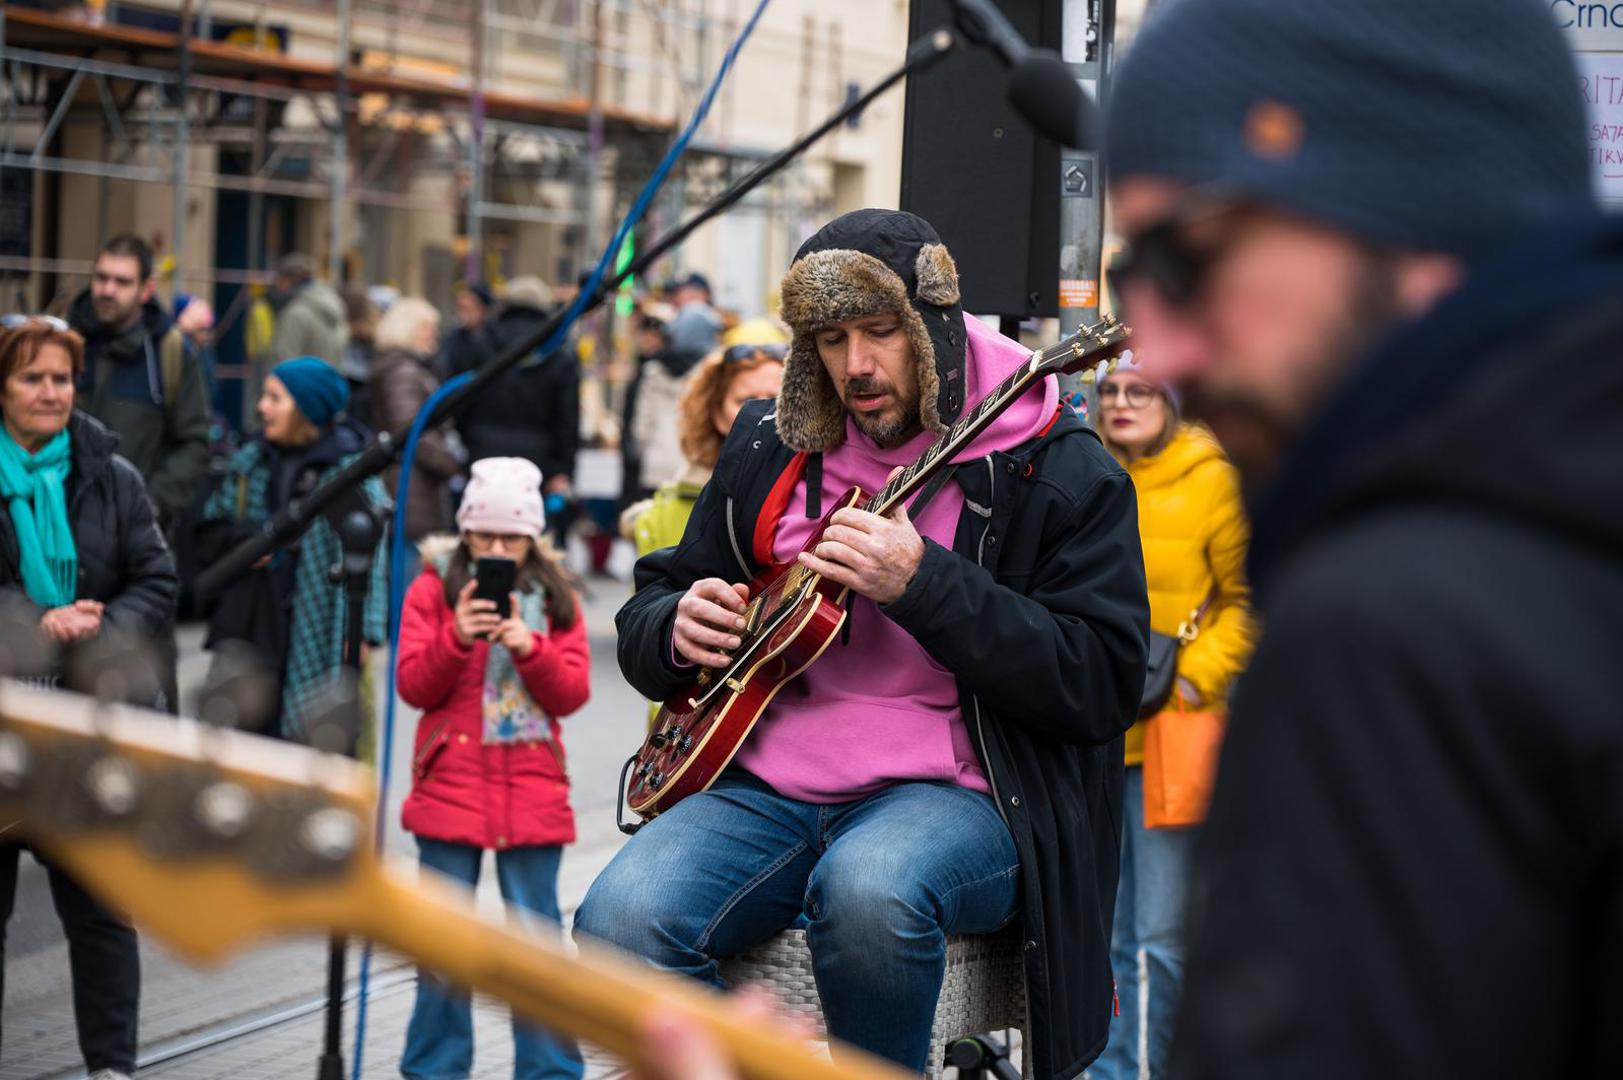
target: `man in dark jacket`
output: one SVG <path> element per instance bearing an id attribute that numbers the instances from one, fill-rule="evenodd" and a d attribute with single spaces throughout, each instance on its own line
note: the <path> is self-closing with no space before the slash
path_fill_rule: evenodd
<path id="1" fill-rule="evenodd" d="M 1170 6 L 1147 25 L 1112 90 L 1110 150 L 1114 204 L 1132 253 L 1121 290 L 1147 368 L 1184 384 L 1189 411 L 1208 420 L 1246 473 L 1255 511 L 1251 571 L 1265 629 L 1251 670 L 1240 681 L 1195 875 L 1185 1002 L 1172 1056 L 1179 1077 L 1612 1076 L 1623 1074 L 1623 798 L 1623 735 L 1616 684 L 1623 563 L 1623 228 L 1595 213 L 1588 174 L 1584 112 L 1571 59 L 1545 5 L 1526 0 L 1354 0 L 1336 5 L 1287 5 L 1265 0 L 1204 0 Z"/>
<path id="2" fill-rule="evenodd" d="M 472 370 L 490 358 L 487 322 L 495 304 L 494 295 L 483 281 L 471 281 L 458 290 L 455 299 L 455 325 L 444 336 L 434 362 L 436 377 L 447 379 L 463 371 Z"/>
<path id="3" fill-rule="evenodd" d="M 562 348 L 547 356 L 531 356 L 506 372 L 482 392 L 458 418 L 457 429 L 471 461 L 488 457 L 515 456 L 530 460 L 542 470 L 544 491 L 550 494 L 570 491 L 579 443 L 579 366 L 570 350 Z M 521 277 L 509 282 L 503 293 L 501 310 L 489 327 L 489 353 L 483 358 L 468 357 L 475 364 L 498 354 L 537 331 L 550 315 L 551 295 L 539 278 Z"/>
<path id="4" fill-rule="evenodd" d="M 107 241 L 95 261 L 91 285 L 73 304 L 68 321 L 85 340 L 85 367 L 79 381 L 77 407 L 95 417 L 119 436 L 119 452 L 141 472 L 162 529 L 166 531 L 198 501 L 207 478 L 210 423 L 206 382 L 196 353 L 186 347 L 182 334 L 154 297 L 152 250 L 141 238 L 126 234 Z"/>
<path id="5" fill-rule="evenodd" d="M 589 891 L 575 926 L 670 968 L 715 982 L 716 960 L 769 938 L 804 914 L 827 1023 L 833 1035 L 916 1069 L 924 1068 L 949 935 L 1017 925 L 1024 949 L 1031 1054 L 1037 1076 L 1075 1077 L 1104 1045 L 1112 1002 L 1108 933 L 1116 888 L 1123 734 L 1134 718 L 1144 676 L 1148 613 L 1132 486 L 1095 437 L 1059 406 L 1051 380 L 1023 395 L 954 460 L 950 484 L 888 518 L 846 508 L 802 565 L 850 588 L 849 635 L 780 694 L 712 789 L 685 799 L 641 829 Z M 640 561 L 635 596 L 618 615 L 620 667 L 646 697 L 664 699 L 737 647 L 744 583 L 774 563 L 788 563 L 848 482 L 880 486 L 1030 354 L 961 312 L 955 268 L 932 228 L 914 215 L 869 209 L 837 218 L 804 244 L 783 283 L 784 317 L 795 331 L 779 400 L 744 407 L 679 544 Z"/>

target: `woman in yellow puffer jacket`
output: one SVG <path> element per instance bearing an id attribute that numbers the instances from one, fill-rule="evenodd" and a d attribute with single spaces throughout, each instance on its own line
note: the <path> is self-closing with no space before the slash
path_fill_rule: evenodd
<path id="1" fill-rule="evenodd" d="M 1240 497 L 1237 474 L 1207 429 L 1181 421 L 1177 394 L 1171 387 L 1144 380 L 1128 355 L 1100 385 L 1099 434 L 1135 484 L 1153 631 L 1171 636 L 1205 604 L 1197 638 L 1179 651 L 1175 694 L 1168 709 L 1222 707 L 1231 684 L 1247 660 L 1256 634 L 1243 569 L 1249 532 Z M 1105 1052 L 1088 1073 L 1095 1080 L 1121 1080 L 1140 1076 L 1140 1045 L 1145 1048 L 1150 1077 L 1163 1076 L 1183 967 L 1183 923 L 1194 828 L 1145 828 L 1143 801 L 1144 720 L 1128 731 L 1120 877 L 1112 939 L 1112 962 L 1121 1005 Z M 1140 1032 L 1141 950 L 1148 997 L 1143 1038 Z"/>

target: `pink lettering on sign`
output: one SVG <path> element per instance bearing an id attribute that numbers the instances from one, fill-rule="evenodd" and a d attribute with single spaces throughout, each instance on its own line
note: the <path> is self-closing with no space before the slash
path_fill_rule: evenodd
<path id="1" fill-rule="evenodd" d="M 1607 199 L 1623 200 L 1623 54 L 1580 52 L 1574 55 L 1578 71 L 1580 92 L 1588 106 L 1590 123 L 1588 129 L 1589 159 L 1597 193 Z"/>

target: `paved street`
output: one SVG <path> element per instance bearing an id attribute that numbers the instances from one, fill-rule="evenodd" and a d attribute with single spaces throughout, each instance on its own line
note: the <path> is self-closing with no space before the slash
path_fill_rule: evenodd
<path id="1" fill-rule="evenodd" d="M 317 938 L 272 942 L 238 955 L 216 970 L 198 971 L 181 963 L 154 942 L 143 939 L 142 1076 L 195 1080 L 223 1077 L 261 1078 L 314 1076 L 320 1047 L 328 943 Z M 613 822 L 615 789 L 621 764 L 640 738 L 645 714 L 641 700 L 621 681 L 614 659 L 613 613 L 627 594 L 626 585 L 594 578 L 585 608 L 593 651 L 593 695 L 585 710 L 565 722 L 580 839 L 564 856 L 559 895 L 569 917 L 591 881 L 623 841 Z M 75 1040 L 66 952 L 41 870 L 25 855 L 7 944 L 3 1055 L 0 1059 L 0 1080 L 66 1080 L 84 1075 Z M 397 956 L 379 956 L 374 963 L 364 1077 L 394 1077 L 415 983 L 412 966 Z M 477 1007 L 477 1077 L 511 1076 L 511 1055 L 505 1008 L 482 1000 Z M 418 713 L 401 705 L 394 749 L 388 851 L 414 857 L 412 841 L 397 825 Z M 200 626 L 181 631 L 183 696 L 201 681 L 207 667 Z M 488 862 L 479 905 L 492 913 L 501 905 Z M 258 1026 L 264 1030 L 211 1046 L 219 1037 Z M 347 1074 L 354 1036 L 347 1033 L 344 1048 Z M 606 1073 L 609 1063 L 593 1059 L 592 1073 Z M 352 1032 L 354 1003 L 346 1010 L 346 1032 Z M 353 951 L 349 969 L 353 981 L 359 954 Z"/>

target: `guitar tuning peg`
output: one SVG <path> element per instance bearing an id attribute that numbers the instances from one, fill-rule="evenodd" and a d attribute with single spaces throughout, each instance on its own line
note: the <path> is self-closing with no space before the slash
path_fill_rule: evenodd
<path id="1" fill-rule="evenodd" d="M 251 820 L 254 808 L 253 796 L 243 786 L 232 781 L 223 780 L 211 784 L 199 792 L 194 802 L 194 810 L 198 823 L 213 835 L 222 839 L 233 839 L 242 834 Z"/>
<path id="2" fill-rule="evenodd" d="M 353 813 L 341 807 L 328 807 L 309 814 L 304 820 L 299 831 L 300 842 L 307 852 L 325 863 L 340 863 L 354 853 L 358 846 L 361 835 L 361 823 Z"/>

